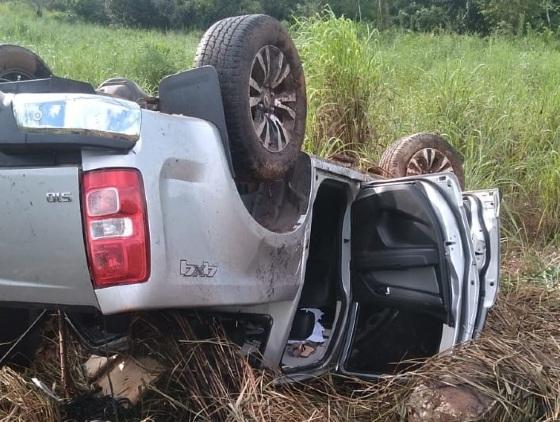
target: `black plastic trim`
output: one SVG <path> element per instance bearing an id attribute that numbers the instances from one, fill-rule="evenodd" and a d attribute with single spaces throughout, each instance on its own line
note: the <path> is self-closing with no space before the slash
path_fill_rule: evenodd
<path id="1" fill-rule="evenodd" d="M 92 85 L 84 82 L 52 76 L 51 78 L 30 80 L 13 82 L 0 82 L 0 91 L 6 93 L 72 93 L 95 94 L 95 91 Z"/>
<path id="2" fill-rule="evenodd" d="M 232 163 L 231 153 L 219 80 L 217 70 L 212 66 L 203 66 L 165 77 L 161 81 L 159 87 L 159 111 L 168 114 L 178 114 L 202 119 L 213 123 L 219 131 L 232 175 L 235 175 Z"/>

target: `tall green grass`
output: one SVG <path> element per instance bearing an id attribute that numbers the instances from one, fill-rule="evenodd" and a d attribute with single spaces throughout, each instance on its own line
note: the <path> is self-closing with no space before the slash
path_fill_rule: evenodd
<path id="1" fill-rule="evenodd" d="M 441 132 L 465 157 L 467 187 L 472 189 L 498 186 L 504 194 L 503 208 L 506 231 L 510 240 L 560 242 L 560 161 L 560 44 L 557 40 L 534 36 L 522 38 L 484 38 L 446 34 L 380 33 L 366 26 L 327 14 L 323 16 L 295 21 L 292 30 L 303 59 L 307 79 L 310 113 L 306 144 L 307 151 L 327 156 L 343 149 L 355 150 L 368 165 L 376 162 L 385 146 L 402 136 L 421 131 Z M 192 33 L 151 31 L 106 27 L 68 21 L 64 16 L 46 15 L 39 19 L 31 9 L 10 2 L 0 4 L 0 42 L 18 43 L 38 52 L 58 75 L 89 81 L 95 85 L 112 76 L 128 76 L 153 91 L 161 76 L 190 67 L 200 34 Z"/>
<path id="2" fill-rule="evenodd" d="M 49 14 L 39 18 L 34 11 L 22 2 L 0 3 L 0 43 L 15 43 L 31 49 L 40 55 L 57 75 L 87 81 L 96 86 L 105 79 L 117 76 L 124 76 L 133 78 L 147 89 L 153 91 L 162 77 L 171 73 L 191 67 L 195 51 L 200 37 L 200 33 L 166 32 L 107 27 L 71 21 L 64 15 Z"/>
<path id="3" fill-rule="evenodd" d="M 504 195 L 503 210 L 506 231 L 510 238 L 525 241 L 535 240 L 558 243 L 560 227 L 560 50 L 558 42 L 535 36 L 521 39 L 485 38 L 447 34 L 379 33 L 353 21 L 327 15 L 298 21 L 295 27 L 297 40 L 306 68 L 311 108 L 307 145 L 311 150 L 328 153 L 333 139 L 342 145 L 356 149 L 368 164 L 376 161 L 384 148 L 399 137 L 425 131 L 441 133 L 461 152 L 465 159 L 467 189 L 499 187 Z M 345 115 L 343 123 L 355 128 L 367 128 L 368 137 L 362 140 L 346 127 L 331 124 L 325 134 L 323 121 L 339 122 L 338 115 Z M 325 106 L 330 118 L 325 119 Z"/>
<path id="4" fill-rule="evenodd" d="M 304 62 L 308 91 L 309 121 L 306 147 L 308 151 L 321 155 L 328 155 L 343 150 L 360 152 L 361 147 L 368 144 L 377 137 L 374 111 L 379 104 L 377 100 L 385 95 L 382 77 L 382 59 L 379 51 L 372 48 L 377 34 L 367 28 L 361 34 L 361 28 L 349 19 L 298 19 L 292 29 L 297 39 L 299 49 Z"/>

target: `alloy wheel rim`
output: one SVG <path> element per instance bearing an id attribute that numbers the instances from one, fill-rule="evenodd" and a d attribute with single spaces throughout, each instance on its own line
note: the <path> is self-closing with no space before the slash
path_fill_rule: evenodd
<path id="1" fill-rule="evenodd" d="M 271 152 L 279 152 L 286 148 L 294 137 L 294 133 L 296 115 L 295 104 L 297 99 L 296 86 L 289 63 L 281 50 L 271 45 L 266 45 L 258 51 L 253 61 L 249 83 L 249 102 L 253 124 L 257 137 L 264 148 Z"/>
<path id="2" fill-rule="evenodd" d="M 425 148 L 416 152 L 407 163 L 406 170 L 406 175 L 409 176 L 445 172 L 454 172 L 452 164 L 448 158 L 439 150 L 432 148 Z"/>

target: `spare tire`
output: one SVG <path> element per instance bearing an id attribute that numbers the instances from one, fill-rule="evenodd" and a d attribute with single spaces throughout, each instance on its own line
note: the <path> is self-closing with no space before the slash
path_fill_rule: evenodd
<path id="1" fill-rule="evenodd" d="M 461 188 L 464 188 L 464 177 L 463 160 L 460 154 L 442 137 L 438 135 L 429 133 L 420 133 L 399 139 L 388 147 L 383 154 L 380 160 L 379 167 L 381 168 L 383 176 L 390 178 L 412 176 L 444 172 L 450 172 L 454 173 L 459 181 Z"/>
<path id="2" fill-rule="evenodd" d="M 234 167 L 238 180 L 254 181 L 280 180 L 295 163 L 304 140 L 307 106 L 304 73 L 297 50 L 287 30 L 275 19 L 266 15 L 247 15 L 223 19 L 209 27 L 198 46 L 195 61 L 196 66 L 210 65 L 216 68 L 219 78 Z"/>
<path id="3" fill-rule="evenodd" d="M 52 76 L 52 72 L 39 56 L 29 50 L 19 46 L 6 44 L 0 44 L 0 82 L 8 82 L 48 78 Z"/>

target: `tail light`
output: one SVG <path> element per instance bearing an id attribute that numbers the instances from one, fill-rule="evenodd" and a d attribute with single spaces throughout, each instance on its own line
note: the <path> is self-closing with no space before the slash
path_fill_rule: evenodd
<path id="1" fill-rule="evenodd" d="M 140 173 L 134 169 L 107 169 L 87 172 L 83 174 L 82 185 L 82 204 L 85 228 L 85 236 L 91 276 L 95 288 L 101 288 L 115 285 L 141 283 L 148 279 L 150 272 L 150 253 L 145 194 Z"/>

